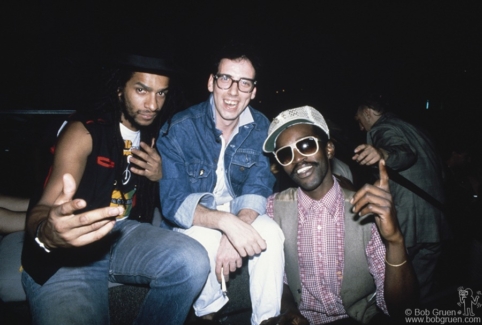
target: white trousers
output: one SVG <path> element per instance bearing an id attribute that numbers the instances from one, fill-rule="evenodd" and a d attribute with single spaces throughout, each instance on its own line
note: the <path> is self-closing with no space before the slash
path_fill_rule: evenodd
<path id="1" fill-rule="evenodd" d="M 280 228 L 271 218 L 266 215 L 259 215 L 252 225 L 260 235 L 267 243 L 267 249 L 260 254 L 250 257 L 248 263 L 248 267 L 250 283 L 250 294 L 253 312 L 251 319 L 251 325 L 259 325 L 263 320 L 279 315 L 283 286 L 284 264 L 284 254 L 283 250 L 284 238 L 283 232 Z M 216 258 L 222 234 L 220 231 L 197 226 L 194 226 L 188 229 L 175 229 L 186 234 L 195 239 L 203 245 L 207 251 L 210 259 L 211 270 L 206 283 L 199 297 L 194 304 L 195 313 L 198 317 L 217 312 L 230 300 L 223 294 L 215 273 L 215 266 Z"/>

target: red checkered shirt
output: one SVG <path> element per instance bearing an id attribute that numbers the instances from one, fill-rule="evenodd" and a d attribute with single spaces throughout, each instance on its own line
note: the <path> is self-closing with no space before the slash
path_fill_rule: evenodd
<path id="1" fill-rule="evenodd" d="M 335 179 L 334 185 L 322 199 L 318 201 L 313 200 L 298 188 L 297 194 L 298 200 L 298 234 L 297 238 L 298 256 L 302 289 L 301 300 L 299 308 L 302 314 L 309 320 L 310 324 L 322 324 L 348 317 L 342 303 L 340 292 L 343 275 L 344 261 L 344 197 L 343 192 Z M 376 297 L 377 305 L 387 314 L 387 308 L 384 300 L 385 256 L 385 249 L 375 224 L 372 225 L 372 236 L 366 248 L 369 271 L 374 277 L 376 288 Z M 267 214 L 273 218 L 273 206 L 274 196 L 269 196 L 267 207 Z"/>

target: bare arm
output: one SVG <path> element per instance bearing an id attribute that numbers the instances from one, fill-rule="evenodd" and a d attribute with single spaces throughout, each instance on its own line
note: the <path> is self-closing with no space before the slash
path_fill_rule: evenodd
<path id="1" fill-rule="evenodd" d="M 24 230 L 25 228 L 26 212 L 22 212 L 7 210 L 9 209 L 0 208 L 0 234 L 7 234 Z"/>
<path id="2" fill-rule="evenodd" d="M 28 210 L 29 199 L 0 194 L 0 234 L 7 234 L 20 231 L 25 230 L 26 211 Z"/>
<path id="3" fill-rule="evenodd" d="M 26 212 L 28 208 L 29 200 L 30 199 L 26 198 L 12 196 L 0 194 L 0 207 L 11 211 L 22 212 Z"/>
<path id="4" fill-rule="evenodd" d="M 418 294 L 416 278 L 410 261 L 406 252 L 403 236 L 399 228 L 395 210 L 389 188 L 388 179 L 385 163 L 382 159 L 379 164 L 380 180 L 376 182 L 374 186 L 366 184 L 353 196 L 352 203 L 354 206 L 353 211 L 363 216 L 373 212 L 376 215 L 375 219 L 379 232 L 385 243 L 386 247 L 386 261 L 388 261 L 385 271 L 385 278 L 384 287 L 385 299 L 389 313 L 393 316 L 400 316 L 407 307 L 417 300 Z"/>
<path id="5" fill-rule="evenodd" d="M 266 243 L 252 226 L 241 220 L 236 216 L 228 212 L 213 210 L 207 208 L 201 205 L 198 205 L 195 211 L 193 225 L 194 225 L 221 230 L 227 237 L 242 257 L 255 255 L 261 253 L 262 250 L 266 249 Z"/>
<path id="6" fill-rule="evenodd" d="M 123 208 L 103 208 L 90 211 L 78 215 L 74 212 L 87 206 L 84 200 L 78 199 L 72 200 L 83 174 L 88 156 L 92 149 L 92 138 L 81 122 L 74 122 L 69 124 L 60 137 L 56 147 L 52 172 L 40 199 L 27 216 L 27 230 L 33 238 L 39 225 L 39 238 L 48 248 L 82 246 L 97 240 L 107 234 L 112 228 L 115 222 L 113 218 L 122 212 Z"/>

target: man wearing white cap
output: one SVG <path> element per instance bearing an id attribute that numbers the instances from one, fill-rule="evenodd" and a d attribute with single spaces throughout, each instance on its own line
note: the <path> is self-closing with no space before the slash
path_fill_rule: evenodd
<path id="1" fill-rule="evenodd" d="M 281 316 L 272 318 L 262 324 L 321 324 L 335 322 L 344 324 L 357 323 L 389 322 L 387 315 L 398 316 L 417 295 L 416 282 L 411 263 L 407 259 L 403 238 L 398 225 L 388 185 L 388 179 L 383 161 L 380 165 L 380 180 L 373 185 L 366 184 L 357 194 L 342 188 L 332 174 L 329 161 L 334 155 L 334 145 L 329 139 L 329 130 L 323 116 L 314 108 L 306 106 L 283 111 L 272 122 L 263 148 L 265 152 L 271 152 L 284 170 L 298 186 L 273 195 L 268 198 L 267 212 L 281 227 L 285 235 L 285 280 Z"/>

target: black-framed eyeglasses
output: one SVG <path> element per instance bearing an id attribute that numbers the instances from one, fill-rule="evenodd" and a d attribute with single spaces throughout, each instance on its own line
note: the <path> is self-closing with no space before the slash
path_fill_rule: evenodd
<path id="1" fill-rule="evenodd" d="M 238 90 L 245 93 L 249 93 L 252 92 L 256 84 L 256 81 L 252 79 L 245 78 L 241 78 L 237 80 L 233 79 L 232 76 L 225 74 L 216 74 L 214 77 L 215 82 L 218 88 L 225 90 L 230 89 L 234 81 L 236 84 L 237 82 Z"/>
<path id="2" fill-rule="evenodd" d="M 312 136 L 308 136 L 300 139 L 295 142 L 295 143 L 282 147 L 274 152 L 274 155 L 277 160 L 282 166 L 286 166 L 292 163 L 294 159 L 294 148 L 296 148 L 298 152 L 302 155 L 306 157 L 311 156 L 315 154 L 319 151 L 319 139 Z"/>

